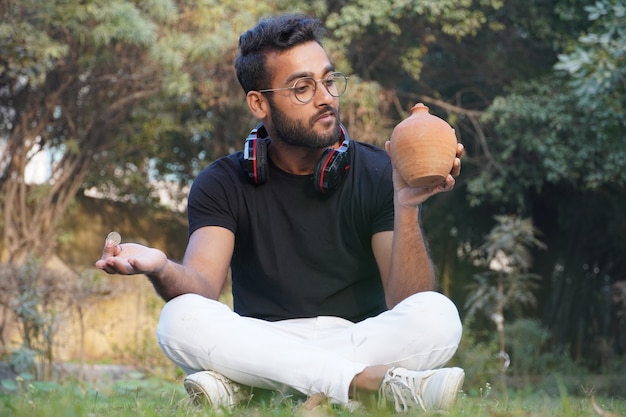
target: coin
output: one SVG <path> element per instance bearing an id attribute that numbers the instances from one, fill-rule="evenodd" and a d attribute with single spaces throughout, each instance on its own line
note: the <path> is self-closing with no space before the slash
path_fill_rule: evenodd
<path id="1" fill-rule="evenodd" d="M 117 245 L 120 244 L 121 240 L 121 236 L 118 232 L 112 231 L 107 236 L 106 240 L 112 240 L 116 246 Z"/>

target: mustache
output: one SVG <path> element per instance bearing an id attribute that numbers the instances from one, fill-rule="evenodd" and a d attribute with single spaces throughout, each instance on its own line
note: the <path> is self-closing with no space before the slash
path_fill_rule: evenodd
<path id="1" fill-rule="evenodd" d="M 339 120 L 339 116 L 338 109 L 334 107 L 330 106 L 327 106 L 315 115 L 312 117 L 311 121 L 312 123 L 318 119 L 328 114 L 329 113 L 335 116 L 336 119 Z"/>

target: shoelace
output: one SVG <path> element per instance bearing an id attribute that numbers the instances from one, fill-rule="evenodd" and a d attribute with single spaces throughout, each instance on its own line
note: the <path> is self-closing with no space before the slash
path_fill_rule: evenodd
<path id="1" fill-rule="evenodd" d="M 385 405 L 387 397 L 390 393 L 394 403 L 395 412 L 406 412 L 410 406 L 419 406 L 423 411 L 427 411 L 421 398 L 400 375 L 393 374 L 393 369 L 391 369 L 385 377 L 379 391 L 379 407 Z"/>
<path id="2" fill-rule="evenodd" d="M 240 389 L 240 387 L 235 383 L 229 380 L 222 376 L 216 379 L 222 387 L 226 395 L 225 395 L 228 406 L 233 406 L 237 404 L 238 398 L 237 399 Z"/>

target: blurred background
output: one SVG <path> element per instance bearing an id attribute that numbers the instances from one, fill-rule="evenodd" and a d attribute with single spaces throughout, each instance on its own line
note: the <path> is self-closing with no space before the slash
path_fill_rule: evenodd
<path id="1" fill-rule="evenodd" d="M 174 259 L 181 259 L 186 243 L 186 194 L 196 174 L 218 157 L 240 150 L 254 123 L 233 69 L 239 35 L 264 16 L 297 11 L 321 18 L 327 29 L 325 44 L 338 70 L 350 75 L 348 91 L 341 99 L 341 116 L 353 139 L 382 145 L 415 103 L 421 102 L 452 125 L 467 150 L 455 191 L 428 200 L 423 211 L 423 224 L 438 271 L 439 289 L 458 303 L 466 330 L 456 361 L 467 369 L 466 389 L 478 391 L 497 380 L 507 389 L 548 386 L 554 374 L 568 375 L 565 384 L 578 391 L 582 380 L 623 396 L 626 383 L 626 155 L 626 6 L 622 0 L 319 0 L 315 1 L 203 0 L 0 0 L 0 361 L 12 373 L 30 372 L 43 379 L 56 377 L 65 364 L 122 363 L 148 371 L 172 372 L 154 340 L 154 327 L 162 304 L 145 278 L 108 276 L 93 268 L 108 232 L 116 229 L 126 241 L 137 241 L 163 249 Z"/>

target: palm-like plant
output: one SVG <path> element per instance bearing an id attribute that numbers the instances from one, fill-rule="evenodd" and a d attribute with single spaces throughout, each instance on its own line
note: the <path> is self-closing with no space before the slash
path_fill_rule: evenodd
<path id="1" fill-rule="evenodd" d="M 543 249 L 546 245 L 536 238 L 539 232 L 534 226 L 531 219 L 525 219 L 511 215 L 494 216 L 497 223 L 485 238 L 485 242 L 474 255 L 474 261 L 478 264 L 484 266 L 487 270 L 476 275 L 473 283 L 469 285 L 469 295 L 466 302 L 467 316 L 473 316 L 479 311 L 486 313 L 496 325 L 499 338 L 499 353 L 501 372 L 504 373 L 509 363 L 509 357 L 505 350 L 504 317 L 504 309 L 528 305 L 535 305 L 536 301 L 533 291 L 538 285 L 539 276 L 527 272 L 532 265 L 532 260 L 531 248 L 535 247 Z"/>

